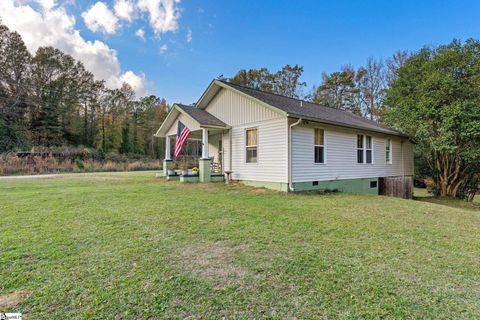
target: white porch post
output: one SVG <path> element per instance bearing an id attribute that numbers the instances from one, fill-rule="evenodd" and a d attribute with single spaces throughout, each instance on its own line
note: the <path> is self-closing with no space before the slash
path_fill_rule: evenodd
<path id="1" fill-rule="evenodd" d="M 165 160 L 171 160 L 171 143 L 170 136 L 166 136 L 165 153 Z"/>
<path id="2" fill-rule="evenodd" d="M 208 129 L 204 128 L 202 128 L 202 156 L 200 160 L 199 158 L 199 178 L 200 182 L 210 182 L 211 180 L 210 167 L 210 161 L 208 145 Z"/>
<path id="3" fill-rule="evenodd" d="M 202 159 L 209 159 L 209 155 L 208 140 L 208 130 L 207 128 L 203 128 L 202 131 Z"/>
<path id="4" fill-rule="evenodd" d="M 165 138 L 166 143 L 165 146 L 165 155 L 163 163 L 163 175 L 166 177 L 168 177 L 168 172 L 170 165 L 172 162 L 170 154 L 170 138 L 171 137 L 167 136 Z"/>

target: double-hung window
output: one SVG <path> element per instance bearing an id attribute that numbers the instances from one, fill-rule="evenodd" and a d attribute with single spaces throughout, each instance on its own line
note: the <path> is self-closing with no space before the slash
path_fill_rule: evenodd
<path id="1" fill-rule="evenodd" d="M 249 163 L 257 163 L 258 140 L 257 132 L 257 128 L 248 128 L 250 129 L 246 129 L 246 162 Z"/>
<path id="2" fill-rule="evenodd" d="M 357 163 L 361 164 L 365 163 L 369 164 L 373 163 L 373 146 L 372 137 L 367 135 L 363 135 L 359 134 L 358 136 L 357 134 Z"/>
<path id="3" fill-rule="evenodd" d="M 372 148 L 372 137 L 370 136 L 365 136 L 365 153 L 366 151 L 365 163 L 370 164 L 371 164 L 373 159 L 372 154 L 373 153 Z"/>
<path id="4" fill-rule="evenodd" d="M 325 134 L 324 129 L 316 128 L 314 130 L 314 160 L 315 163 L 325 163 Z"/>
<path id="5" fill-rule="evenodd" d="M 392 143 L 391 139 L 387 138 L 386 140 L 385 151 L 385 155 L 386 163 L 388 164 L 392 164 L 392 153 L 391 155 L 392 147 Z"/>
<path id="6" fill-rule="evenodd" d="M 357 163 L 364 163 L 364 136 L 362 135 L 357 135 Z"/>

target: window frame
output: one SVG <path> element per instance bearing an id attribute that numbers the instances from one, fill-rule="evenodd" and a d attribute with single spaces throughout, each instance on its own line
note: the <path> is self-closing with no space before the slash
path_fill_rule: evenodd
<path id="1" fill-rule="evenodd" d="M 245 149 L 244 153 L 245 157 L 244 159 L 244 163 L 250 165 L 254 165 L 258 164 L 258 156 L 259 142 L 258 127 L 249 127 L 244 129 L 244 145 Z M 255 130 L 256 132 L 256 145 L 247 145 L 248 141 L 247 142 L 248 137 L 248 133 L 247 132 L 251 130 Z M 256 150 L 256 159 L 254 162 L 248 161 L 248 149 L 251 148 L 255 148 Z"/>
<path id="2" fill-rule="evenodd" d="M 316 165 L 326 165 L 327 163 L 327 154 L 326 147 L 327 141 L 326 136 L 326 132 L 325 128 L 321 127 L 314 127 L 313 134 L 313 163 Z M 323 162 L 316 162 L 315 160 L 315 156 L 316 148 L 319 147 L 323 147 Z M 316 134 L 316 130 L 322 130 L 323 132 L 323 145 L 317 145 L 315 140 Z"/>
<path id="3" fill-rule="evenodd" d="M 365 135 L 363 134 L 357 134 L 356 137 L 356 155 L 357 161 L 356 159 L 357 164 L 364 164 L 365 162 Z M 361 149 L 361 152 L 362 158 L 360 163 L 359 159 L 359 152 Z M 359 146 L 359 142 L 360 140 L 362 144 L 360 148 Z M 359 141 L 359 137 L 361 136 L 361 138 Z"/>
<path id="4" fill-rule="evenodd" d="M 365 164 L 374 164 L 374 155 L 373 148 L 374 150 L 373 143 L 373 137 L 370 135 L 364 135 L 365 139 L 364 143 L 365 153 L 364 158 Z M 369 150 L 371 153 L 371 157 L 370 162 L 367 162 L 367 154 Z M 371 138 L 370 139 L 370 148 L 367 148 L 367 137 Z"/>
<path id="5" fill-rule="evenodd" d="M 374 140 L 373 136 L 362 133 L 357 133 L 356 136 L 356 143 L 357 159 L 356 163 L 359 165 L 367 164 L 368 165 L 373 165 L 374 163 Z M 367 151 L 371 151 L 371 162 L 367 162 Z M 361 149 L 362 161 L 362 162 L 357 161 L 359 160 L 358 154 Z M 371 138 L 370 139 L 370 148 L 367 148 L 367 137 Z M 361 139 L 362 145 L 360 148 L 358 145 L 360 136 L 362 137 Z"/>
<path id="6" fill-rule="evenodd" d="M 393 163 L 393 159 L 392 154 L 393 156 L 392 147 L 393 146 L 392 139 L 390 138 L 386 138 L 385 141 L 385 163 L 389 165 L 392 165 Z M 387 157 L 387 152 L 389 156 Z"/>

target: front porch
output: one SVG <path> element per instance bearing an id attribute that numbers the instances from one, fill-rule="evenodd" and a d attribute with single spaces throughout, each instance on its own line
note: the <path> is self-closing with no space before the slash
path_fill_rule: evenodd
<path id="1" fill-rule="evenodd" d="M 230 127 L 223 122 L 204 110 L 198 109 L 194 107 L 179 104 L 175 104 L 172 108 L 156 134 L 157 137 L 165 138 L 165 157 L 163 163 L 163 175 L 168 180 L 178 180 L 185 183 L 224 181 L 224 137 L 229 135 Z M 190 135 L 179 156 L 174 159 L 173 153 L 175 146 L 175 142 L 180 121 L 182 125 L 190 130 Z"/>
<path id="2" fill-rule="evenodd" d="M 172 151 L 175 144 L 176 135 L 166 135 L 165 138 L 165 158 L 163 164 L 163 173 L 167 180 L 178 180 L 185 183 L 208 182 L 220 182 L 224 181 L 223 148 L 223 136 L 224 130 L 220 129 L 212 129 L 202 128 L 199 130 L 192 131 L 190 136 L 187 141 L 185 149 L 181 155 L 175 159 L 173 159 Z"/>

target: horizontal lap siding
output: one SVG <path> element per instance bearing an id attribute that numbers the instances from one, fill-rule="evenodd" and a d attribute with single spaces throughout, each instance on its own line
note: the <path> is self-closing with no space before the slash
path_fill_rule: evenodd
<path id="1" fill-rule="evenodd" d="M 414 171 L 414 149 L 413 151 L 414 145 L 410 142 L 405 142 L 403 147 L 404 149 L 404 153 L 405 171 L 405 175 L 412 175 L 413 177 Z"/>
<path id="2" fill-rule="evenodd" d="M 288 182 L 287 171 L 288 173 L 287 144 L 287 118 L 270 120 L 260 122 L 252 123 L 245 125 L 232 127 L 232 161 L 233 179 L 240 180 L 246 180 L 276 182 Z M 257 163 L 245 163 L 246 156 L 245 147 L 245 128 L 255 127 L 258 128 L 258 158 Z"/>
<path id="3" fill-rule="evenodd" d="M 385 159 L 385 135 L 369 133 L 364 133 L 353 130 L 330 126 L 324 126 L 325 132 L 325 142 L 326 164 L 314 164 L 314 127 L 307 127 L 297 126 L 292 129 L 292 176 L 293 182 L 297 182 L 322 180 L 348 179 L 404 175 L 401 158 L 401 140 L 397 137 L 391 137 L 392 141 L 392 164 L 386 164 Z M 362 134 L 371 135 L 373 140 L 373 152 L 374 164 L 357 164 L 357 133 Z M 410 174 L 413 169 L 413 158 L 410 151 L 404 153 L 405 174 Z M 406 142 L 403 147 L 411 151 L 411 144 Z"/>

